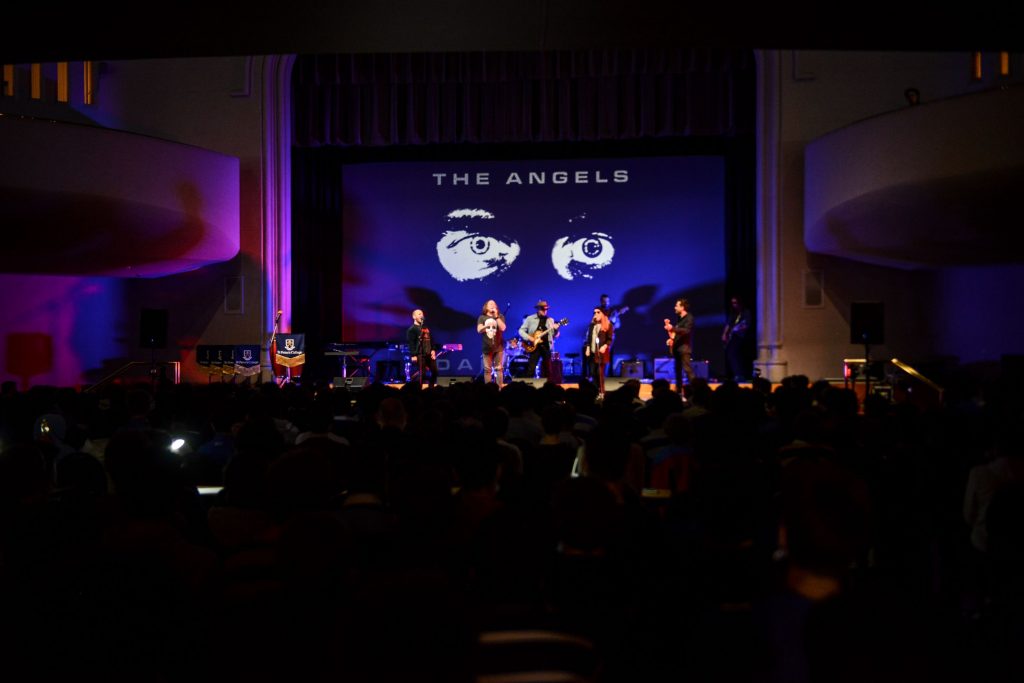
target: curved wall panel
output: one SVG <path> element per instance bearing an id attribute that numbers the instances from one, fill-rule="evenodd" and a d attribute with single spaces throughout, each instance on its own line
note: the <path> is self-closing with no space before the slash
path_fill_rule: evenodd
<path id="1" fill-rule="evenodd" d="M 902 109 L 853 124 L 812 141 L 805 148 L 804 237 L 807 250 L 874 263 L 910 268 L 1024 262 L 1024 238 L 1018 221 L 1024 202 L 1024 87 L 1015 87 L 978 93 Z"/>
<path id="2" fill-rule="evenodd" d="M 0 253 L 0 272 L 135 277 L 155 277 L 186 271 L 233 258 L 239 251 L 239 159 L 186 145 L 110 129 L 0 115 L 0 220 L 4 245 Z"/>

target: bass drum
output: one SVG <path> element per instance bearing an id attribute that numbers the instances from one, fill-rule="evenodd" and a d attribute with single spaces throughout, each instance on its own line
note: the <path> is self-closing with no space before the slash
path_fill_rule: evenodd
<path id="1" fill-rule="evenodd" d="M 528 357 L 524 355 L 512 358 L 509 364 L 509 374 L 515 378 L 523 378 L 528 376 Z"/>

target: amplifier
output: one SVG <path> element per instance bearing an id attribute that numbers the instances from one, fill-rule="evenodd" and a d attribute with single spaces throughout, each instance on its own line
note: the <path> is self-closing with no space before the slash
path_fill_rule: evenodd
<path id="1" fill-rule="evenodd" d="M 654 360 L 654 379 L 665 379 L 671 382 L 674 381 L 674 368 L 673 359 L 670 357 L 656 357 Z"/>
<path id="2" fill-rule="evenodd" d="M 548 379 L 555 384 L 559 384 L 563 383 L 563 361 L 559 358 L 552 358 L 551 363 L 550 375 Z"/>
<path id="3" fill-rule="evenodd" d="M 654 379 L 665 379 L 671 382 L 675 381 L 674 370 L 674 359 L 671 357 L 659 357 L 654 359 Z M 707 380 L 709 377 L 709 360 L 691 359 L 691 362 L 695 377 Z"/>
<path id="4" fill-rule="evenodd" d="M 642 379 L 644 375 L 644 363 L 640 360 L 632 360 L 628 361 L 624 361 L 620 364 L 619 371 L 619 377 L 633 379 Z"/>

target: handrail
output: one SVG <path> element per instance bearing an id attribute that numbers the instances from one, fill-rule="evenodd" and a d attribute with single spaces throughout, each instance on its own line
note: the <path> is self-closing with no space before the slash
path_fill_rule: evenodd
<path id="1" fill-rule="evenodd" d="M 897 358 L 893 358 L 887 361 L 879 359 L 877 363 L 888 363 L 935 391 L 941 403 L 944 391 L 943 387 L 926 377 L 913 367 L 901 361 Z M 844 358 L 844 379 L 847 383 L 851 380 L 852 376 L 849 371 L 850 365 L 862 365 L 872 362 L 865 358 Z"/>
<path id="2" fill-rule="evenodd" d="M 916 379 L 924 383 L 938 393 L 940 397 L 940 401 L 944 390 L 940 385 L 922 375 L 920 372 L 896 358 L 892 358 L 890 362 L 898 368 Z"/>
<path id="3" fill-rule="evenodd" d="M 109 383 L 130 369 L 141 365 L 150 366 L 171 366 L 173 370 L 174 384 L 180 384 L 181 379 L 180 361 L 131 361 L 82 391 L 85 393 L 91 392 Z"/>

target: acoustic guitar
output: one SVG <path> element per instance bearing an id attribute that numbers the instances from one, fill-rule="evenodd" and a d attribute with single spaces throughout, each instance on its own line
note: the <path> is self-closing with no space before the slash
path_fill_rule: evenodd
<path id="1" fill-rule="evenodd" d="M 532 334 L 530 339 L 523 342 L 523 348 L 525 352 L 532 353 L 547 334 L 551 332 L 554 329 L 550 327 L 544 330 L 538 330 Z M 566 318 L 562 318 L 558 323 L 560 327 L 568 325 L 570 321 Z"/>

